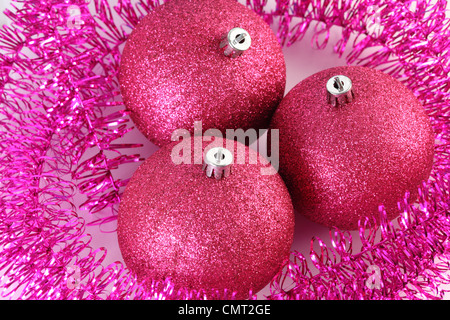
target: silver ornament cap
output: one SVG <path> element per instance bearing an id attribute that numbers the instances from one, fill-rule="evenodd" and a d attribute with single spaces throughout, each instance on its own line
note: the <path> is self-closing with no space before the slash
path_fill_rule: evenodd
<path id="1" fill-rule="evenodd" d="M 224 35 L 220 43 L 220 48 L 223 49 L 224 55 L 232 58 L 236 58 L 243 54 L 242 53 L 250 48 L 251 44 L 251 38 L 249 33 L 245 30 L 241 28 L 238 27 L 231 29 L 228 33 Z"/>
<path id="2" fill-rule="evenodd" d="M 233 155 L 228 149 L 220 147 L 215 147 L 207 151 L 204 157 L 203 169 L 206 173 L 207 177 L 215 177 L 216 179 L 220 179 L 228 177 L 231 173 L 231 169 L 233 161 Z"/>
<path id="3" fill-rule="evenodd" d="M 333 106 L 338 106 L 353 102 L 354 97 L 354 93 L 352 89 L 352 83 L 351 79 L 344 75 L 337 75 L 330 78 L 327 82 L 326 86 L 327 92 L 327 102 Z"/>

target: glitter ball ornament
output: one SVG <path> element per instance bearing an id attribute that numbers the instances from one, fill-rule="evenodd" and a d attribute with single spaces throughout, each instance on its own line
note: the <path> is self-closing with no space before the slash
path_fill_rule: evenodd
<path id="1" fill-rule="evenodd" d="M 220 129 L 224 134 L 226 129 L 268 128 L 271 116 L 284 95 L 286 79 L 286 67 L 281 47 L 275 35 L 266 23 L 254 12 L 241 4 L 231 0 L 172 0 L 158 7 L 142 19 L 130 35 L 122 54 L 119 78 L 123 100 L 137 128 L 151 141 L 159 146 L 170 142 L 172 133 L 177 129 L 183 128 L 193 132 L 194 121 L 201 121 L 204 130 L 211 128 Z"/>
<path id="2" fill-rule="evenodd" d="M 378 209 L 381 204 L 385 207 L 389 220 L 398 214 L 397 204 L 409 191 L 411 200 L 417 197 L 419 184 L 428 178 L 432 167 L 434 151 L 434 136 L 429 119 L 414 94 L 393 77 L 371 68 L 346 66 L 332 68 L 319 72 L 302 81 L 286 95 L 272 119 L 271 128 L 279 129 L 280 139 L 280 173 L 284 179 L 293 199 L 294 206 L 301 214 L 318 223 L 343 229 L 356 229 L 361 217 L 374 217 L 379 221 Z"/>
<path id="3" fill-rule="evenodd" d="M 280 269 L 284 260 L 288 258 L 294 231 L 294 213 L 289 193 L 283 181 L 274 168 L 259 161 L 253 164 L 250 159 L 255 159 L 258 154 L 242 144 L 228 140 L 214 140 L 214 148 L 205 149 L 205 143 L 196 146 L 192 138 L 189 143 L 192 147 L 192 164 L 175 164 L 174 158 L 178 153 L 175 142 L 164 146 L 144 162 L 137 170 L 128 184 L 122 198 L 119 210 L 117 231 L 120 249 L 127 267 L 135 273 L 139 280 L 147 280 L 148 285 L 154 280 L 164 281 L 168 277 L 178 289 L 205 290 L 207 295 L 215 291 L 222 292 L 226 289 L 236 292 L 236 298 L 248 298 L 249 290 L 255 293 L 264 287 Z M 202 158 L 205 153 L 204 163 L 195 163 L 196 154 Z M 225 141 L 231 142 L 231 147 L 226 145 Z"/>

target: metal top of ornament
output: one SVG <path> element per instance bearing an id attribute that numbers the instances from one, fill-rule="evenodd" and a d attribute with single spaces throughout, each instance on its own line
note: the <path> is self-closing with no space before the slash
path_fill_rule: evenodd
<path id="1" fill-rule="evenodd" d="M 228 149 L 220 147 L 215 147 L 207 151 L 204 157 L 203 169 L 208 177 L 216 177 L 214 178 L 219 179 L 227 177 L 231 174 L 231 168 L 233 161 L 233 155 Z"/>
<path id="2" fill-rule="evenodd" d="M 220 48 L 224 50 L 224 55 L 233 58 L 240 56 L 245 51 L 249 49 L 251 45 L 251 38 L 249 33 L 245 30 L 241 28 L 233 28 L 225 35 L 224 35 L 220 44 Z"/>
<path id="3" fill-rule="evenodd" d="M 352 102 L 354 98 L 354 94 L 352 88 L 352 81 L 347 76 L 341 75 L 337 75 L 330 78 L 327 82 L 326 86 L 327 92 L 327 102 L 333 106 L 339 106 L 348 103 Z"/>

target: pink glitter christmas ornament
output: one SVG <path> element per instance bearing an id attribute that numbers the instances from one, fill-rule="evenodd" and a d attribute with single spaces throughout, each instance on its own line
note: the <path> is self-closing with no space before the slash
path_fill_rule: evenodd
<path id="1" fill-rule="evenodd" d="M 359 220 L 365 217 L 374 217 L 379 221 L 378 209 L 381 204 L 385 207 L 388 220 L 398 215 L 398 203 L 409 191 L 411 200 L 415 200 L 418 194 L 417 189 L 421 183 L 429 178 L 434 156 L 434 136 L 430 121 L 421 104 L 410 90 L 389 75 L 370 68 L 346 66 L 331 68 L 312 75 L 295 86 L 283 100 L 272 119 L 271 126 L 280 130 L 280 173 L 284 178 L 293 198 L 294 206 L 301 214 L 318 223 L 343 229 L 357 229 Z"/>
<path id="2" fill-rule="evenodd" d="M 248 298 L 250 290 L 257 292 L 270 282 L 289 255 L 294 233 L 294 215 L 290 196 L 282 180 L 273 167 L 267 167 L 260 162 L 253 164 L 250 159 L 257 159 L 257 153 L 242 144 L 228 140 L 228 147 L 222 139 L 214 141 L 214 148 L 202 146 L 201 136 L 199 146 L 194 145 L 194 138 L 188 142 L 200 157 L 205 149 L 205 164 L 194 164 L 194 155 L 191 164 L 174 164 L 173 157 L 175 143 L 166 145 L 145 161 L 135 173 L 126 188 L 119 208 L 118 225 L 118 238 L 121 251 L 127 267 L 134 271 L 140 280 L 147 280 L 151 286 L 153 279 L 165 280 L 169 277 L 176 289 L 185 288 L 198 291 L 202 288 L 208 298 L 216 291 L 230 290 L 236 294 L 236 298 Z M 260 170 L 265 167 L 270 170 L 264 173 Z M 247 160 L 238 158 L 244 154 Z"/>
<path id="3" fill-rule="evenodd" d="M 172 133 L 177 129 L 183 128 L 193 132 L 194 121 L 202 121 L 203 129 L 215 128 L 220 130 L 225 134 L 226 129 L 266 128 L 272 115 L 284 94 L 286 79 L 286 70 L 283 53 L 279 42 L 267 23 L 250 9 L 232 0 L 172 0 L 157 8 L 139 22 L 128 39 L 122 55 L 119 78 L 124 102 L 136 126 L 150 141 L 160 146 L 170 142 Z"/>

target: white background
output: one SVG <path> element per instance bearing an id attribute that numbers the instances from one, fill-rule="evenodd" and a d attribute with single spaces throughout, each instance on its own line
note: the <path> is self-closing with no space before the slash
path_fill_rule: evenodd
<path id="1" fill-rule="evenodd" d="M 288 48 L 284 48 L 284 52 L 287 68 L 287 80 L 286 93 L 299 82 L 303 79 L 317 72 L 327 68 L 345 64 L 345 60 L 332 52 L 332 45 L 328 45 L 324 50 L 316 50 L 311 48 L 310 41 L 311 37 L 309 32 L 306 36 L 303 41 L 299 42 Z M 319 237 L 329 244 L 328 237 L 329 239 L 328 229 L 309 221 L 298 215 L 296 217 L 296 230 L 295 239 L 292 248 L 302 253 L 307 257 L 310 247 L 310 241 L 313 236 Z M 94 248 L 105 247 L 108 252 L 104 265 L 117 261 L 123 261 L 120 252 L 118 248 L 116 234 L 113 232 L 106 233 L 101 231 L 98 227 L 90 227 L 86 229 L 92 236 L 91 246 Z M 132 152 L 138 152 L 145 157 L 151 155 L 157 148 L 147 141 L 140 133 L 135 130 L 132 134 L 127 136 L 127 142 L 139 142 L 144 144 L 144 147 Z M 5 8 L 10 6 L 10 0 L 0 0 L 0 12 L 3 12 Z M 331 33 L 330 44 L 334 44 L 339 37 L 339 32 Z M 358 236 L 357 232 L 352 232 L 354 243 L 355 250 L 358 246 Z M 263 299 L 263 295 L 269 293 L 267 286 L 257 296 Z M 0 24 L 8 23 L 6 17 L 1 13 L 0 14 Z M 95 218 L 81 212 L 87 221 Z M 115 225 L 106 226 L 108 230 L 113 230 Z M 124 174 L 131 174 L 128 171 Z"/>

